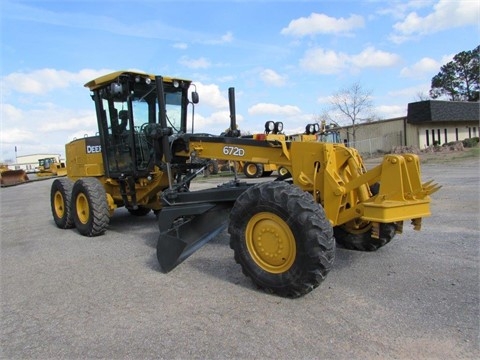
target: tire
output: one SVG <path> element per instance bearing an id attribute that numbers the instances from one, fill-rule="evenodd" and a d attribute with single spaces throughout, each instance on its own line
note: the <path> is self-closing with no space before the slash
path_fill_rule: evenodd
<path id="1" fill-rule="evenodd" d="M 152 209 L 140 206 L 137 209 L 127 208 L 128 212 L 132 215 L 137 216 L 144 216 L 150 213 L 151 210 Z"/>
<path id="2" fill-rule="evenodd" d="M 353 221 L 351 222 L 340 226 L 334 227 L 334 233 L 337 244 L 349 250 L 368 251 L 375 251 L 387 244 L 392 240 L 396 233 L 396 225 L 393 223 L 380 224 L 379 231 L 379 238 L 372 238 L 372 226 L 370 222 L 357 222 Z M 377 182 L 369 186 L 373 196 L 379 194 L 380 183 Z"/>
<path id="3" fill-rule="evenodd" d="M 274 172 L 272 171 L 263 171 L 262 176 L 263 177 L 267 177 L 272 176 L 270 175 Z"/>
<path id="4" fill-rule="evenodd" d="M 53 181 L 51 188 L 51 194 L 50 198 L 51 202 L 51 208 L 54 221 L 58 228 L 65 229 L 74 228 L 74 223 L 71 208 L 71 198 L 72 194 L 73 182 L 68 178 L 60 178 Z"/>
<path id="5" fill-rule="evenodd" d="M 379 239 L 372 237 L 372 224 L 366 221 L 364 224 L 353 226 L 353 223 L 348 223 L 340 226 L 334 227 L 334 234 L 337 244 L 349 250 L 368 251 L 375 251 L 387 244 L 392 240 L 396 233 L 396 225 L 393 223 L 380 224 Z"/>
<path id="6" fill-rule="evenodd" d="M 218 160 L 211 160 L 210 161 L 207 167 L 208 171 L 210 175 L 214 175 L 218 174 L 219 170 Z"/>
<path id="7" fill-rule="evenodd" d="M 283 181 L 262 183 L 252 186 L 237 199 L 230 214 L 230 222 L 228 230 L 230 234 L 230 246 L 234 251 L 235 261 L 241 265 L 243 273 L 250 278 L 261 289 L 280 296 L 292 298 L 300 297 L 316 288 L 324 279 L 332 266 L 335 254 L 335 244 L 332 228 L 321 206 L 315 203 L 311 195 L 294 186 Z"/>
<path id="8" fill-rule="evenodd" d="M 246 177 L 249 178 L 257 178 L 261 176 L 263 172 L 263 167 L 261 164 L 257 164 L 249 162 L 248 162 L 244 164 L 243 171 Z"/>
<path id="9" fill-rule="evenodd" d="M 81 178 L 75 182 L 72 192 L 72 210 L 75 226 L 82 235 L 91 237 L 103 234 L 108 226 L 109 222 L 109 209 L 105 189 L 98 179 L 94 178 Z"/>

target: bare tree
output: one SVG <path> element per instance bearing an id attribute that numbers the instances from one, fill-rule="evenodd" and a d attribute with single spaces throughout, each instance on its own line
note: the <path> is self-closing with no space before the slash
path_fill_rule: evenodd
<path id="1" fill-rule="evenodd" d="M 344 88 L 333 94 L 331 102 L 334 108 L 350 120 L 352 125 L 351 131 L 353 143 L 356 141 L 356 127 L 359 122 L 374 118 L 376 117 L 372 115 L 373 105 L 371 97 L 372 90 L 365 90 L 359 82 L 355 82 L 349 87 Z M 364 118 L 360 116 L 364 114 Z"/>
<path id="2" fill-rule="evenodd" d="M 424 93 L 425 92 L 420 91 L 416 93 L 415 100 L 418 101 L 424 101 L 429 100 L 431 99 L 429 95 Z"/>

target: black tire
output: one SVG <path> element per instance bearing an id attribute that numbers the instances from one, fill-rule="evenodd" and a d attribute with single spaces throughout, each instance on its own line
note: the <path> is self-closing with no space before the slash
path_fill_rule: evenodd
<path id="1" fill-rule="evenodd" d="M 294 298 L 299 297 L 313 290 L 322 282 L 331 268 L 335 257 L 335 244 L 332 227 L 325 215 L 323 208 L 314 202 L 312 196 L 293 185 L 280 181 L 263 183 L 252 186 L 237 199 L 231 212 L 228 231 L 231 235 L 230 246 L 234 251 L 235 261 L 241 265 L 243 273 L 250 278 L 260 288 L 280 296 Z"/>
<path id="2" fill-rule="evenodd" d="M 263 171 L 262 176 L 263 177 L 267 177 L 272 176 L 270 175 L 274 172 L 272 171 Z"/>
<path id="3" fill-rule="evenodd" d="M 151 210 L 152 209 L 140 206 L 136 209 L 131 208 L 127 208 L 128 212 L 132 215 L 137 216 L 144 216 L 150 213 Z"/>
<path id="4" fill-rule="evenodd" d="M 218 174 L 219 170 L 219 165 L 217 160 L 210 160 L 207 166 L 208 173 L 211 175 L 214 175 Z"/>
<path id="5" fill-rule="evenodd" d="M 51 209 L 54 221 L 58 228 L 65 229 L 74 228 L 74 223 L 71 208 L 71 198 L 72 194 L 73 182 L 68 178 L 60 178 L 53 181 L 51 188 L 51 194 L 50 198 L 51 202 Z"/>
<path id="6" fill-rule="evenodd" d="M 353 229 L 352 224 L 347 224 L 335 227 L 334 228 L 334 234 L 337 244 L 349 250 L 368 251 L 375 251 L 387 244 L 392 240 L 396 233 L 396 225 L 393 223 L 380 224 L 379 231 L 379 238 L 372 237 L 372 224 L 367 222 L 359 227 L 357 226 Z"/>
<path id="7" fill-rule="evenodd" d="M 75 226 L 82 235 L 91 237 L 103 234 L 106 230 L 109 223 L 110 217 L 106 193 L 104 187 L 97 178 L 81 178 L 75 182 L 72 192 L 72 210 Z"/>
<path id="8" fill-rule="evenodd" d="M 379 229 L 379 238 L 372 237 L 372 226 L 370 222 L 354 221 L 340 226 L 334 227 L 334 233 L 337 244 L 349 250 L 368 251 L 375 251 L 387 244 L 392 240 L 396 233 L 396 225 L 393 223 L 380 224 Z M 369 186 L 373 196 L 379 194 L 380 183 L 377 182 Z"/>
<path id="9" fill-rule="evenodd" d="M 263 173 L 263 165 L 249 162 L 246 162 L 243 167 L 243 171 L 246 177 L 249 178 L 256 178 L 260 177 Z"/>

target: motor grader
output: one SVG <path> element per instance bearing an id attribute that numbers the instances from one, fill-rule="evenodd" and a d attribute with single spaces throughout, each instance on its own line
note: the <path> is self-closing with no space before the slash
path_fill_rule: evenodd
<path id="1" fill-rule="evenodd" d="M 368 171 L 357 151 L 340 144 L 289 140 L 287 136 L 241 135 L 236 125 L 234 89 L 229 88 L 230 128 L 220 135 L 187 132 L 187 115 L 199 100 L 197 91 L 188 92 L 192 81 L 131 71 L 119 71 L 94 79 L 86 84 L 94 101 L 98 123 L 98 135 L 74 140 L 66 145 L 67 177 L 56 179 L 51 186 L 51 209 L 56 226 L 63 229 L 75 227 L 81 235 L 96 236 L 104 233 L 115 210 L 123 206 L 133 215 L 145 215 L 153 210 L 157 216 L 160 235 L 157 244 L 157 256 L 162 272 L 169 272 L 204 244 L 227 227 L 235 260 L 258 287 L 281 296 L 295 298 L 308 293 L 322 282 L 334 264 L 335 240 L 347 248 L 368 251 L 376 250 L 389 242 L 395 234 L 401 232 L 403 220 L 411 220 L 416 230 L 420 230 L 422 218 L 430 215 L 430 195 L 439 188 L 435 185 L 421 182 L 419 158 L 414 154 L 386 155 L 381 164 Z M 218 186 L 202 190 L 190 190 L 191 181 L 208 165 L 209 159 L 272 164 L 286 168 L 288 173 L 274 180 L 253 184 L 237 177 Z"/>

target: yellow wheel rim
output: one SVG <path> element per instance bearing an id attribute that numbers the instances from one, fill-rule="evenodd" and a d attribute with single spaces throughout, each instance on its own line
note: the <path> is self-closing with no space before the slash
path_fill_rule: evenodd
<path id="1" fill-rule="evenodd" d="M 79 193 L 76 199 L 76 208 L 77 216 L 79 220 L 82 224 L 87 224 L 87 223 L 89 219 L 89 213 L 90 213 L 89 209 L 89 205 L 87 197 L 83 193 Z"/>
<path id="2" fill-rule="evenodd" d="M 364 221 L 359 219 L 356 219 L 344 224 L 344 229 L 350 233 L 353 234 L 362 234 L 367 232 L 371 230 L 372 226 L 372 223 L 368 221 Z"/>
<path id="3" fill-rule="evenodd" d="M 288 172 L 288 170 L 286 168 L 282 167 L 280 167 L 279 171 L 278 171 L 281 176 L 283 176 L 287 174 Z"/>
<path id="4" fill-rule="evenodd" d="M 251 163 L 247 165 L 246 170 L 247 174 L 251 176 L 255 175 L 257 171 L 257 166 L 254 164 Z"/>
<path id="5" fill-rule="evenodd" d="M 54 195 L 54 209 L 56 214 L 58 218 L 62 219 L 65 213 L 65 204 L 63 196 L 61 192 L 60 191 L 56 191 Z"/>
<path id="6" fill-rule="evenodd" d="M 246 228 L 246 240 L 247 248 L 252 258 L 257 265 L 265 271 L 276 274 L 283 273 L 289 270 L 296 258 L 296 245 L 294 236 L 289 227 L 282 218 L 276 215 L 268 212 L 262 212 L 254 215 L 249 221 Z"/>

